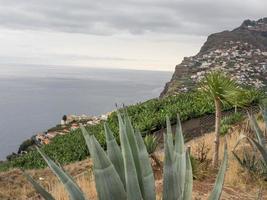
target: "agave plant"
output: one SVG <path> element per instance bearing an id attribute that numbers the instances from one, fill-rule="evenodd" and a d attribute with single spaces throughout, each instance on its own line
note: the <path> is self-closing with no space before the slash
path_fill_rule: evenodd
<path id="1" fill-rule="evenodd" d="M 242 158 L 235 152 L 233 152 L 233 154 L 236 159 L 241 166 L 242 168 L 246 169 L 250 172 L 260 174 L 264 173 L 263 169 L 264 169 L 265 166 L 263 165 L 262 161 L 257 158 L 255 150 L 254 152 L 248 152 L 246 149 L 245 151 L 244 149 Z"/>
<path id="2" fill-rule="evenodd" d="M 251 126 L 254 131 L 256 137 L 254 138 L 245 136 L 244 134 L 241 134 L 239 139 L 234 148 L 233 149 L 233 153 L 238 162 L 244 167 L 250 170 L 251 164 L 255 164 L 256 163 L 252 160 L 255 159 L 255 151 L 253 155 L 248 155 L 248 154 L 242 159 L 239 157 L 235 151 L 236 149 L 243 140 L 247 140 L 251 146 L 254 150 L 260 152 L 262 159 L 261 161 L 257 162 L 257 166 L 258 164 L 264 173 L 266 173 L 267 169 L 267 142 L 263 130 L 261 130 L 259 125 L 254 115 L 248 114 Z M 261 109 L 265 125 L 266 128 L 267 126 L 267 110 L 266 105 L 265 107 L 261 107 Z M 248 163 L 249 161 L 253 161 L 252 163 Z"/>
<path id="3" fill-rule="evenodd" d="M 104 125 L 107 145 L 107 152 L 105 152 L 93 134 L 88 133 L 85 127 L 81 126 L 82 131 L 92 159 L 97 192 L 99 200 L 156 200 L 155 184 L 153 172 L 150 162 L 148 153 L 140 132 L 134 130 L 126 110 L 122 114 L 118 111 L 120 147 L 107 124 Z M 165 151 L 163 175 L 163 189 L 162 200 L 190 200 L 192 197 L 192 189 L 193 183 L 192 170 L 189 152 L 185 150 L 184 141 L 180 121 L 178 116 L 175 138 L 174 141 L 169 118 L 167 116 L 167 132 L 164 136 L 164 151 Z M 52 170 L 62 182 L 69 193 L 70 200 L 81 200 L 85 199 L 84 195 L 80 189 L 70 176 L 61 168 L 45 155 L 42 151 L 37 149 Z M 213 190 L 209 198 L 211 200 L 216 200 L 220 198 L 224 180 L 224 176 L 227 166 L 227 151 L 225 146 L 224 158 Z M 33 180 L 30 176 L 25 174 L 34 187 L 45 199 L 49 200 L 54 199 L 43 187 Z"/>

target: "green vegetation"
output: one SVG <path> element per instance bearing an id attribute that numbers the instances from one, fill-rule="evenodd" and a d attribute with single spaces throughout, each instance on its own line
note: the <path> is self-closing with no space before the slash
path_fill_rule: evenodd
<path id="1" fill-rule="evenodd" d="M 241 135 L 239 140 L 235 146 L 233 150 L 233 154 L 234 156 L 242 167 L 247 170 L 251 173 L 257 174 L 266 178 L 267 170 L 267 144 L 266 139 L 264 133 L 264 131 L 260 129 L 260 127 L 254 115 L 249 115 L 250 122 L 251 126 L 254 131 L 255 135 L 253 136 L 246 136 L 243 134 Z M 248 151 L 247 148 L 243 149 L 242 156 L 242 158 L 236 151 L 237 148 L 243 140 L 247 140 L 250 145 L 252 150 Z M 266 128 L 267 126 L 267 109 L 266 105 L 262 107 L 261 106 L 262 115 L 264 120 L 265 126 Z"/>
<path id="2" fill-rule="evenodd" d="M 129 200 L 141 199 L 148 200 L 156 200 L 155 181 L 147 150 L 141 135 L 139 131 L 135 132 L 125 109 L 122 115 L 118 112 L 119 128 L 119 134 L 121 150 L 109 127 L 105 123 L 105 131 L 107 147 L 107 154 L 92 133 L 88 133 L 84 127 L 81 127 L 82 132 L 93 161 L 93 166 L 95 178 L 95 184 L 99 199 L 104 200 L 118 200 L 116 199 Z M 180 122 L 178 118 L 175 139 L 174 141 L 169 119 L 167 117 L 167 134 L 164 134 L 164 152 L 165 150 L 163 173 L 163 200 L 174 200 L 172 199 L 188 200 L 192 198 L 193 180 L 192 169 L 189 152 L 185 150 L 183 135 Z M 64 185 L 69 194 L 70 200 L 84 200 L 86 199 L 82 191 L 70 176 L 60 167 L 40 150 L 37 149 L 40 154 L 57 177 Z M 226 145 L 225 147 L 224 158 L 216 180 L 215 186 L 209 197 L 210 200 L 219 200 L 221 195 L 228 159 Z M 42 186 L 32 179 L 29 175 L 25 174 L 36 190 L 47 200 L 54 200 L 50 193 L 45 190 Z"/>
<path id="3" fill-rule="evenodd" d="M 146 135 L 144 139 L 144 142 L 147 150 L 149 154 L 153 154 L 154 153 L 156 149 L 158 144 L 158 140 L 156 136 L 152 135 Z"/>
<path id="4" fill-rule="evenodd" d="M 238 113 L 235 113 L 225 117 L 223 117 L 221 121 L 220 134 L 223 135 L 227 134 L 230 128 L 235 124 L 242 121 L 244 118 L 244 116 L 240 113 L 236 112 Z"/>
<path id="5" fill-rule="evenodd" d="M 19 153 L 23 151 L 27 151 L 29 147 L 30 148 L 33 144 L 34 146 L 34 140 L 31 138 L 32 139 L 28 139 L 23 142 L 20 146 L 18 152 Z"/>
<path id="6" fill-rule="evenodd" d="M 168 115 L 172 124 L 176 124 L 176 113 L 180 113 L 181 121 L 182 121 L 201 116 L 205 114 L 214 113 L 214 102 L 204 97 L 198 92 L 192 92 L 190 93 L 184 93 L 174 96 L 167 97 L 163 99 L 154 99 L 134 105 L 128 106 L 127 110 L 132 121 L 134 121 L 134 128 L 140 130 L 141 134 L 144 136 L 162 128 L 165 127 L 165 116 Z M 60 164 L 64 164 L 85 159 L 89 153 L 88 151 L 80 129 L 79 129 L 65 135 L 59 135 L 52 139 L 50 144 L 42 146 L 41 150 L 54 160 L 57 160 Z M 0 170 L 4 170 L 13 167 L 17 167 L 25 169 L 40 168 L 45 167 L 45 163 L 36 150 L 32 150 L 25 154 L 13 159 L 10 161 L 0 164 Z M 101 145 L 106 149 L 106 143 L 104 135 L 103 122 L 101 124 L 85 127 L 89 132 L 93 133 Z M 118 121 L 116 112 L 113 112 L 108 118 L 107 122 L 114 134 L 118 142 Z M 254 90 L 248 90 L 249 93 L 253 94 L 249 100 L 248 98 L 248 104 L 257 104 L 261 97 L 261 93 Z M 223 110 L 231 109 L 230 105 L 223 106 Z"/>

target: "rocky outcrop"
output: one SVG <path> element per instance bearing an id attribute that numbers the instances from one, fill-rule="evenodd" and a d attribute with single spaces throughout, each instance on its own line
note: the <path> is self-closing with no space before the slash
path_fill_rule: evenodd
<path id="1" fill-rule="evenodd" d="M 264 18 L 257 21 L 245 20 L 241 26 L 231 31 L 224 31 L 210 35 L 197 55 L 190 57 L 185 57 L 182 62 L 182 63 L 176 66 L 175 71 L 170 82 L 167 83 L 160 96 L 172 95 L 176 93 L 183 92 L 193 89 L 205 74 L 209 71 L 215 69 L 219 69 L 225 71 L 238 81 L 240 84 L 244 84 L 259 88 L 267 88 L 267 18 Z"/>

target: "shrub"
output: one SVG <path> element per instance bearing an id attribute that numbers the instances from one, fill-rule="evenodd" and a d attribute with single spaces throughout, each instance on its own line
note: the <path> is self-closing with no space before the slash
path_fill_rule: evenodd
<path id="1" fill-rule="evenodd" d="M 198 144 L 197 144 L 195 152 L 196 152 L 196 159 L 201 163 L 205 162 L 207 161 L 207 157 L 210 150 L 210 149 L 205 142 L 205 140 L 201 140 L 203 141 L 198 142 Z"/>
<path id="2" fill-rule="evenodd" d="M 222 124 L 227 124 L 229 125 L 234 124 L 243 120 L 244 118 L 242 114 L 237 112 L 238 113 L 234 113 L 230 115 L 223 118 L 222 120 Z"/>
<path id="3" fill-rule="evenodd" d="M 34 140 L 32 139 L 28 139 L 26 140 L 21 144 L 19 148 L 18 153 L 21 153 L 23 151 L 27 151 L 29 147 L 32 147 L 30 146 L 34 145 Z"/>
<path id="4" fill-rule="evenodd" d="M 240 113 L 235 113 L 233 114 L 232 114 L 223 118 L 221 122 L 220 134 L 223 135 L 227 134 L 229 130 L 232 126 L 233 125 L 243 120 L 244 120 L 244 118 L 242 114 Z"/>
<path id="5" fill-rule="evenodd" d="M 154 153 L 157 147 L 158 143 L 158 141 L 156 137 L 152 135 L 146 135 L 144 139 L 144 143 L 149 154 L 150 154 Z"/>

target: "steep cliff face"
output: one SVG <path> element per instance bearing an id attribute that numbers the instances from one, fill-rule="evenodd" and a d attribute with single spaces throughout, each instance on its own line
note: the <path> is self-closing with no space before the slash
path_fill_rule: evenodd
<path id="1" fill-rule="evenodd" d="M 267 18 L 264 18 L 257 21 L 245 20 L 241 26 L 231 31 L 224 31 L 210 35 L 198 54 L 194 56 L 184 58 L 181 64 L 177 65 L 171 80 L 166 85 L 160 96 L 166 96 L 181 92 L 187 91 L 195 87 L 201 78 L 209 71 L 213 69 L 219 69 L 229 73 L 233 77 L 241 84 L 251 85 L 257 88 L 267 88 Z"/>

